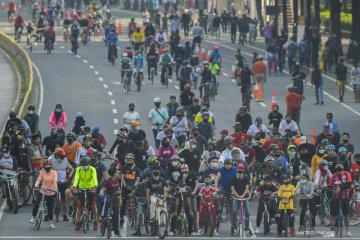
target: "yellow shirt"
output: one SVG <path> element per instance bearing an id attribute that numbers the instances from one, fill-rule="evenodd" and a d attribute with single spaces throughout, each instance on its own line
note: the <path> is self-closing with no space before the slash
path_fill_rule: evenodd
<path id="1" fill-rule="evenodd" d="M 136 30 L 133 34 L 133 38 L 135 43 L 142 43 L 144 37 L 144 33 L 140 31 L 139 34 Z"/>
<path id="2" fill-rule="evenodd" d="M 81 189 L 90 189 L 96 187 L 98 187 L 97 175 L 95 167 L 89 166 L 89 170 L 88 168 L 87 171 L 83 170 L 83 168 L 84 167 L 80 166 L 76 168 L 75 177 L 73 184 L 73 187 L 77 187 Z"/>
<path id="3" fill-rule="evenodd" d="M 290 197 L 295 195 L 295 187 L 291 184 L 287 185 L 281 185 L 278 191 L 278 196 L 281 197 Z M 294 207 L 293 203 L 293 199 L 287 200 L 283 200 L 286 204 L 287 202 L 288 201 L 290 202 L 287 204 L 286 205 L 286 209 L 293 209 Z M 282 201 L 279 201 L 279 209 L 284 209 L 285 207 L 285 206 L 282 202 Z"/>
<path id="4" fill-rule="evenodd" d="M 312 176 L 314 176 L 316 171 L 319 167 L 320 166 L 320 162 L 323 158 L 327 156 L 325 153 L 322 157 L 317 155 L 316 153 L 312 158 L 311 165 L 311 172 Z"/>
<path id="5" fill-rule="evenodd" d="M 202 116 L 202 114 L 198 113 L 195 117 L 195 122 L 198 123 L 202 122 L 203 121 Z M 213 120 L 212 116 L 209 116 L 209 118 L 208 122 L 211 123 L 213 122 Z"/>

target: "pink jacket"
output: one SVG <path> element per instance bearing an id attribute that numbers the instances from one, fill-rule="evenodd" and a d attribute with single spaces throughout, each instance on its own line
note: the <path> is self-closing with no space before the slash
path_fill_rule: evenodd
<path id="1" fill-rule="evenodd" d="M 65 129 L 67 122 L 67 116 L 66 112 L 62 112 L 62 114 L 59 120 L 57 121 L 56 122 L 55 114 L 56 113 L 52 112 L 49 118 L 49 123 L 53 123 L 56 124 L 57 127 L 61 129 L 65 130 Z M 55 126 L 51 124 L 50 125 L 50 130 L 53 130 L 51 129 L 55 128 Z"/>

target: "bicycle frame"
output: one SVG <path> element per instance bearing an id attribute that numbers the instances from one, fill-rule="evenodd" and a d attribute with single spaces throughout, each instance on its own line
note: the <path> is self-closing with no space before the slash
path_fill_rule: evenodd
<path id="1" fill-rule="evenodd" d="M 12 201 L 14 200 L 14 198 L 12 194 L 11 188 L 14 187 L 15 194 L 16 193 L 18 193 L 18 188 L 17 177 L 19 173 L 17 171 L 15 175 L 7 174 L 1 174 L 0 177 L 3 180 L 5 180 L 7 189 L 9 195 L 8 198 L 12 205 Z M 5 175 L 12 175 L 10 176 L 3 176 Z"/>
<path id="2" fill-rule="evenodd" d="M 245 234 L 244 230 L 244 226 L 246 219 L 245 209 L 243 203 L 245 200 L 249 200 L 252 198 L 232 198 L 232 200 L 235 200 L 240 202 L 240 204 L 238 210 L 238 226 L 239 236 L 242 237 L 246 237 Z"/>

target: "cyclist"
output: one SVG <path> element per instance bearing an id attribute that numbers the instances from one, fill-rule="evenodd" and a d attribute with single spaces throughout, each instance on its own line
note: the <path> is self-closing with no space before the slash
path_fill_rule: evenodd
<path id="1" fill-rule="evenodd" d="M 184 60 L 185 60 L 185 55 L 184 46 L 183 44 L 179 44 L 176 49 L 174 53 L 172 53 L 174 60 L 176 64 L 176 77 L 180 76 L 179 75 L 179 70 L 182 65 Z"/>
<path id="2" fill-rule="evenodd" d="M 212 50 L 210 57 L 214 60 L 214 63 L 219 64 L 217 65 L 221 66 L 222 60 L 221 54 L 219 50 L 219 46 L 217 45 L 216 44 L 213 48 L 213 52 Z"/>
<path id="3" fill-rule="evenodd" d="M 50 160 L 52 165 L 52 167 L 57 173 L 57 187 L 59 192 L 61 196 L 61 202 L 63 213 L 63 221 L 69 221 L 67 214 L 68 207 L 68 203 L 65 198 L 65 191 L 67 188 L 69 179 L 72 179 L 72 176 L 74 172 L 74 168 L 72 166 L 66 158 L 66 154 L 64 150 L 60 148 L 58 148 L 53 155 L 50 156 L 48 160 Z"/>
<path id="4" fill-rule="evenodd" d="M 53 208 L 56 195 L 57 190 L 58 192 L 57 179 L 57 172 L 54 170 L 52 170 L 52 165 L 50 160 L 45 160 L 44 165 L 44 171 L 41 171 L 35 183 L 35 189 L 39 189 L 39 186 L 42 181 L 42 183 L 41 188 L 39 194 L 45 194 L 44 198 L 47 204 L 47 211 L 49 224 L 49 228 L 51 229 L 55 229 L 55 227 L 52 220 L 53 220 Z M 34 223 L 35 218 L 37 214 L 41 200 L 42 199 L 39 195 L 36 199 L 36 202 L 32 212 L 32 217 L 29 222 Z M 45 191 L 43 190 L 51 190 L 49 191 L 43 192 Z"/>
<path id="5" fill-rule="evenodd" d="M 155 40 L 157 43 L 159 48 L 165 48 L 165 46 L 168 40 L 167 39 L 166 33 L 164 32 L 162 28 L 159 28 L 155 38 Z"/>
<path id="6" fill-rule="evenodd" d="M 298 156 L 297 149 L 296 145 L 292 145 L 292 144 L 288 146 L 287 151 L 287 156 L 286 156 L 288 171 L 291 172 L 293 177 L 297 179 L 300 177 L 300 160 Z"/>
<path id="7" fill-rule="evenodd" d="M 335 224 L 339 208 L 340 210 L 340 201 L 341 203 L 341 207 L 342 211 L 345 221 L 346 235 L 349 237 L 353 236 L 349 230 L 350 221 L 349 214 L 350 205 L 349 202 L 350 200 L 349 191 L 351 187 L 352 180 L 350 172 L 344 171 L 344 166 L 341 162 L 337 162 L 335 166 L 335 173 L 330 177 L 329 181 L 328 186 L 333 189 L 333 194 L 332 194 L 330 210 L 331 220 L 331 230 L 334 231 L 335 229 Z"/>
<path id="8" fill-rule="evenodd" d="M 272 125 L 273 130 L 279 129 L 280 122 L 282 121 L 283 117 L 282 113 L 279 112 L 279 106 L 278 104 L 274 104 L 272 107 L 272 111 L 269 113 L 268 118 L 268 126 L 270 126 Z"/>
<path id="9" fill-rule="evenodd" d="M 144 41 L 144 33 L 141 31 L 140 27 L 137 27 L 135 32 L 132 35 L 133 40 L 134 44 L 134 47 L 135 51 L 140 50 L 140 47 Z"/>
<path id="10" fill-rule="evenodd" d="M 168 71 L 168 77 L 171 78 L 172 76 L 172 63 L 174 62 L 173 58 L 170 53 L 168 49 L 165 49 L 163 54 L 161 54 L 159 62 L 161 67 L 161 83 L 164 84 L 165 80 L 165 72 Z"/>
<path id="11" fill-rule="evenodd" d="M 126 72 L 128 78 L 131 79 L 132 71 L 131 73 L 132 67 L 132 60 L 128 57 L 128 53 L 126 52 L 125 51 L 122 55 L 122 58 L 120 64 L 121 75 L 121 79 L 122 85 L 124 82 L 124 76 Z M 132 81 L 129 81 L 129 85 L 131 82 Z"/>
<path id="12" fill-rule="evenodd" d="M 243 68 L 240 71 L 240 73 L 238 77 L 238 80 L 241 86 L 242 101 L 242 105 L 245 106 L 247 106 L 248 110 L 249 112 L 250 110 L 250 102 L 251 96 L 248 94 L 247 94 L 250 90 L 251 92 L 252 77 L 253 73 L 252 72 L 249 68 L 249 64 L 245 63 Z"/>
<path id="13" fill-rule="evenodd" d="M 94 167 L 90 166 L 90 158 L 86 157 L 82 157 L 80 161 L 80 166 L 76 168 L 75 176 L 74 181 L 72 186 L 73 188 L 73 192 L 76 193 L 78 188 L 81 190 L 92 190 L 87 195 L 88 201 L 92 211 L 94 217 L 93 230 L 97 232 L 98 226 L 98 211 L 96 201 L 96 190 L 98 186 L 96 170 Z M 82 206 L 84 202 L 85 193 L 81 191 L 80 192 L 77 199 L 76 220 L 76 224 L 75 231 L 79 231 L 81 226 L 81 222 L 80 218 L 83 210 Z"/>
<path id="14" fill-rule="evenodd" d="M 182 108 L 178 108 L 177 110 L 176 108 L 176 115 L 170 118 L 169 127 L 172 128 L 173 131 L 180 147 L 184 146 L 186 139 L 186 135 L 189 130 L 189 125 L 186 117 L 184 117 L 184 111 Z"/>
<path id="15" fill-rule="evenodd" d="M 45 39 L 44 46 L 44 50 L 46 50 L 47 42 L 47 41 L 51 41 L 51 46 L 53 50 L 54 48 L 55 38 L 56 34 L 55 33 L 54 24 L 50 24 L 48 28 L 46 29 L 44 33 Z"/>
<path id="16" fill-rule="evenodd" d="M 260 233 L 260 226 L 262 219 L 262 215 L 265 210 L 264 201 L 264 196 L 269 201 L 268 203 L 269 209 L 268 207 L 269 214 L 271 218 L 275 218 L 277 223 L 279 222 L 279 217 L 276 216 L 277 211 L 275 195 L 277 194 L 278 189 L 276 185 L 272 182 L 272 177 L 268 175 L 260 182 L 260 183 L 257 187 L 255 192 L 255 196 L 259 197 L 259 203 L 257 212 L 256 223 L 256 228 L 255 232 L 256 234 Z"/>
<path id="17" fill-rule="evenodd" d="M 180 157 L 177 155 L 173 155 L 171 158 L 171 164 L 167 169 L 165 175 L 166 175 L 166 179 L 170 181 L 170 185 L 171 184 L 175 185 L 179 183 L 182 180 L 181 175 L 181 170 Z M 172 185 L 168 186 L 170 187 L 172 191 Z"/>
<path id="18" fill-rule="evenodd" d="M 83 34 L 86 34 L 85 37 L 88 37 L 89 33 L 89 24 L 88 20 L 84 14 L 81 19 L 78 22 L 79 25 L 81 29 Z"/>
<path id="19" fill-rule="evenodd" d="M 108 169 L 109 178 L 106 179 L 100 192 L 100 196 L 104 196 L 105 194 L 106 202 L 103 206 L 103 211 L 102 209 L 101 217 L 102 219 L 108 216 L 109 208 L 112 207 L 112 216 L 111 216 L 113 224 L 113 228 L 114 234 L 118 237 L 120 236 L 119 225 L 119 208 L 121 204 L 120 200 L 117 196 L 112 196 L 112 194 L 121 192 L 120 191 L 120 186 L 116 172 L 117 172 L 115 167 L 113 167 Z M 111 207 L 109 203 L 111 197 L 113 198 L 113 204 Z"/>
<path id="20" fill-rule="evenodd" d="M 115 29 L 111 29 L 109 34 L 106 39 L 106 42 L 108 46 L 108 56 L 107 56 L 109 63 L 111 60 L 111 54 L 112 48 L 114 51 L 115 59 L 117 59 L 117 49 L 118 41 L 119 43 L 118 37 L 115 31 Z"/>
<path id="21" fill-rule="evenodd" d="M 330 169 L 331 173 L 335 173 L 335 164 L 338 162 L 339 158 L 338 154 L 336 153 L 336 149 L 335 145 L 331 144 L 330 144 L 326 146 L 326 155 L 322 158 L 325 160 L 327 160 L 329 167 L 329 171 Z"/>
<path id="22" fill-rule="evenodd" d="M 145 30 L 144 34 L 145 32 L 145 36 L 147 44 L 150 43 L 150 39 L 154 38 L 155 34 L 156 36 L 156 31 L 154 26 L 153 26 L 152 22 L 148 22 L 150 23 L 146 26 Z"/>
<path id="23" fill-rule="evenodd" d="M 91 149 L 94 151 L 94 150 L 91 146 L 91 142 L 90 137 L 86 136 L 84 136 L 83 139 L 83 146 L 81 148 L 77 149 L 76 155 L 75 158 L 75 163 L 77 164 L 81 163 L 80 162 L 81 157 L 86 156 L 88 150 Z"/>
<path id="24" fill-rule="evenodd" d="M 204 68 L 202 72 L 201 73 L 201 82 L 199 88 L 200 94 L 200 98 L 204 97 L 202 91 L 204 86 L 208 83 L 213 83 L 213 77 L 212 72 L 209 68 L 209 64 L 208 62 L 204 62 Z"/>
<path id="25" fill-rule="evenodd" d="M 210 175 L 205 175 L 204 180 L 204 186 L 202 186 L 199 192 L 199 196 L 201 197 L 200 207 L 199 216 L 199 228 L 198 235 L 202 235 L 204 234 L 204 230 L 203 228 L 206 216 L 205 215 L 206 211 L 205 209 L 209 206 L 207 205 L 209 201 L 213 200 L 213 197 L 213 196 L 216 192 L 214 187 L 210 185 L 212 180 Z M 213 218 L 214 230 L 216 226 L 216 209 L 215 205 L 213 201 L 211 205 L 211 213 Z M 218 235 L 216 231 L 214 234 Z"/>
<path id="26" fill-rule="evenodd" d="M 129 40 L 131 40 L 131 36 L 132 38 L 134 32 L 137 31 L 138 27 L 137 29 L 136 23 L 134 18 L 131 18 L 131 20 L 128 25 L 128 34 Z"/>
<path id="27" fill-rule="evenodd" d="M 154 68 L 154 75 L 157 76 L 157 63 L 159 59 L 159 55 L 158 54 L 154 43 L 152 43 L 151 42 L 150 47 L 146 56 L 146 60 L 148 64 L 148 78 L 150 78 L 150 72 L 151 68 Z"/>
<path id="28" fill-rule="evenodd" d="M 243 164 L 239 164 L 238 167 L 236 176 L 231 180 L 231 193 L 237 198 L 241 199 L 248 198 L 249 196 L 250 183 L 249 178 L 245 177 L 244 174 L 245 165 Z M 231 236 L 234 236 L 234 234 L 238 217 L 238 211 L 240 202 L 236 200 L 233 200 L 232 205 L 232 218 Z M 249 204 L 248 200 L 243 200 L 243 206 L 245 210 L 245 229 L 244 229 L 251 237 L 252 233 L 250 229 L 249 230 L 250 214 Z"/>
<path id="29" fill-rule="evenodd" d="M 180 90 L 181 92 L 184 91 L 184 86 L 187 84 L 191 84 L 191 80 L 194 79 L 194 72 L 192 67 L 191 66 L 189 61 L 188 60 L 184 60 L 183 62 L 183 66 L 179 69 L 178 74 L 178 76 L 177 76 L 180 81 Z"/>
<path id="30" fill-rule="evenodd" d="M 193 52 L 193 48 L 194 49 L 190 42 L 191 41 L 187 41 L 185 42 L 184 51 L 185 55 L 185 59 L 188 59 L 189 60 Z"/>
<path id="31" fill-rule="evenodd" d="M 132 61 L 133 55 L 134 57 L 134 52 L 132 51 L 131 46 L 126 46 L 125 50 L 123 50 L 125 51 L 123 52 L 128 54 L 128 59 L 129 57 Z"/>
<path id="32" fill-rule="evenodd" d="M 18 167 L 18 163 L 16 158 L 10 154 L 10 148 L 6 146 L 5 145 L 2 149 L 2 156 L 0 159 L 0 175 L 10 176 L 14 176 L 16 175 L 16 171 Z M 6 192 L 11 191 L 13 197 L 14 196 L 15 197 L 17 201 L 15 202 L 18 202 L 18 198 L 16 186 L 18 186 L 15 184 L 11 186 L 10 185 L 11 189 L 7 189 L 7 184 L 2 183 L 1 185 L 3 185 L 4 184 Z M 7 197 L 7 206 L 9 206 L 10 210 L 12 210 L 12 204 Z M 16 178 L 14 178 L 14 181 L 16 181 Z M 8 198 L 9 194 L 7 194 L 6 193 Z"/>
<path id="33" fill-rule="evenodd" d="M 170 49 L 172 56 L 176 51 L 177 50 L 179 43 L 180 45 L 180 38 L 181 40 L 179 33 L 179 31 L 172 31 L 170 37 Z"/>
<path id="34" fill-rule="evenodd" d="M 220 157 L 219 162 L 223 163 L 225 159 L 230 159 L 232 162 L 232 156 L 231 154 L 234 149 L 238 149 L 240 154 L 239 159 L 240 159 L 245 162 L 245 156 L 242 150 L 238 148 L 234 147 L 234 145 L 233 138 L 230 136 L 226 136 L 224 140 L 224 144 L 226 147 L 226 149 L 221 153 Z"/>
<path id="35" fill-rule="evenodd" d="M 126 164 L 122 170 L 120 176 L 121 180 L 122 196 L 122 205 L 120 211 L 120 226 L 123 226 L 124 222 L 124 217 L 127 206 L 127 202 L 129 197 L 129 195 L 136 187 L 139 183 L 140 175 L 140 170 L 136 167 L 135 162 L 135 158 L 134 154 L 130 153 L 128 153 L 125 157 Z"/>
<path id="36" fill-rule="evenodd" d="M 33 34 L 34 30 L 33 25 L 32 27 L 32 22 L 28 22 L 28 25 L 26 27 L 27 41 L 27 45 L 29 45 L 31 35 Z"/>
<path id="37" fill-rule="evenodd" d="M 36 33 L 40 35 L 43 34 L 44 34 L 45 30 L 45 21 L 43 16 L 41 15 L 40 14 L 38 21 L 37 19 L 36 28 Z M 41 38 L 40 41 L 41 43 Z"/>
<path id="38" fill-rule="evenodd" d="M 80 32 L 80 31 L 78 27 L 77 23 L 73 23 L 72 27 L 71 28 L 71 51 L 74 52 L 78 47 L 78 39 Z"/>
<path id="39" fill-rule="evenodd" d="M 217 94 L 217 90 L 218 90 L 219 83 L 217 79 L 217 75 L 221 74 L 220 73 L 220 64 L 216 62 L 216 60 L 212 57 L 210 57 L 209 62 L 209 68 L 212 74 L 213 89 L 214 89 L 215 94 Z"/>
<path id="40" fill-rule="evenodd" d="M 15 39 L 16 41 L 17 33 L 17 32 L 19 28 L 22 33 L 23 29 L 23 26 L 24 28 L 25 23 L 23 19 L 20 14 L 19 14 L 17 18 L 16 17 L 14 25 L 15 27 Z"/>
<path id="41" fill-rule="evenodd" d="M 291 183 L 289 175 L 285 174 L 284 173 L 281 177 L 283 183 L 284 184 L 279 187 L 278 192 L 278 197 L 280 198 L 279 205 L 279 210 L 281 219 L 283 218 L 284 209 L 286 208 L 287 212 L 289 216 L 289 230 L 290 228 L 289 235 L 291 237 L 295 237 L 294 222 L 295 218 L 294 213 L 294 202 L 295 188 Z M 283 220 L 281 220 L 278 225 L 277 233 L 281 238 L 282 234 L 283 226 L 282 227 Z M 283 202 L 287 203 L 286 206 Z"/>
<path id="42" fill-rule="evenodd" d="M 88 152 L 90 151 L 92 153 L 90 154 L 87 153 L 87 154 L 91 159 L 90 165 L 95 168 L 97 173 L 98 189 L 99 189 L 98 192 L 99 192 L 103 183 L 108 176 L 107 173 L 107 169 L 106 165 L 102 162 L 101 163 L 101 159 L 102 155 L 101 152 L 91 149 L 89 149 Z"/>
<path id="43" fill-rule="evenodd" d="M 258 178 L 257 176 L 258 183 L 262 183 L 260 181 L 265 179 L 268 175 L 274 182 L 275 172 L 275 159 L 273 156 L 269 155 L 264 159 L 264 161 L 265 167 L 261 168 L 260 172 Z"/>
<path id="44" fill-rule="evenodd" d="M 143 73 L 144 69 L 145 60 L 143 56 L 142 55 L 140 50 L 137 50 L 136 53 L 135 57 L 134 57 L 132 62 L 133 72 L 133 76 L 135 80 L 138 74 Z M 143 84 L 143 78 L 144 78 L 143 74 L 142 74 L 141 81 Z"/>
<path id="45" fill-rule="evenodd" d="M 303 231 L 305 230 L 304 221 L 305 213 L 307 210 L 308 203 L 309 204 L 309 208 L 311 212 L 312 216 L 311 223 L 311 227 L 312 231 L 314 230 L 315 226 L 315 221 L 316 213 L 315 202 L 313 198 L 315 188 L 314 183 L 309 180 L 309 175 L 305 174 L 302 174 L 296 186 L 296 195 L 299 196 L 305 196 L 309 199 L 301 199 L 300 202 L 301 209 L 300 218 L 300 222 L 299 231 Z"/>
<path id="46" fill-rule="evenodd" d="M 144 140 L 146 139 L 146 133 L 142 130 L 140 128 L 141 124 L 142 125 L 140 121 L 132 121 L 131 126 L 131 130 L 128 136 L 128 139 L 136 143 L 140 143 Z"/>
<path id="47" fill-rule="evenodd" d="M 249 136 L 250 137 L 255 137 L 257 133 L 266 133 L 271 138 L 273 137 L 272 133 L 269 130 L 266 126 L 267 125 L 262 124 L 263 121 L 261 117 L 257 117 L 255 120 L 255 123 L 250 126 L 247 132 L 247 133 Z"/>

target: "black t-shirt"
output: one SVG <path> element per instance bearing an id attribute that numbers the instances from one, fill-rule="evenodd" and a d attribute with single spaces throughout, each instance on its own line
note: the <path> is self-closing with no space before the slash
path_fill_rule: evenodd
<path id="1" fill-rule="evenodd" d="M 342 147 L 344 147 L 348 150 L 347 151 L 352 153 L 353 155 L 354 151 L 354 145 L 350 144 L 350 143 L 347 145 L 346 146 L 342 143 L 337 146 L 337 150 Z"/>
<path id="2" fill-rule="evenodd" d="M 155 194 L 159 194 L 163 195 L 164 194 L 163 189 L 165 187 L 167 187 L 167 184 L 165 179 L 160 177 L 160 178 L 156 180 L 157 179 L 152 178 L 147 181 L 146 185 L 146 189 L 150 189 L 150 195 Z"/>
<path id="3" fill-rule="evenodd" d="M 185 180 L 186 185 L 190 187 L 193 191 L 195 187 L 195 182 L 198 178 L 195 172 L 191 171 L 189 171 L 188 175 Z"/>
<path id="4" fill-rule="evenodd" d="M 194 96 L 195 98 L 195 94 L 191 91 L 183 91 L 180 96 L 181 101 L 181 105 L 184 106 L 192 105 L 192 100 Z"/>
<path id="5" fill-rule="evenodd" d="M 131 141 L 127 140 L 127 142 L 123 144 L 119 144 L 117 147 L 117 155 L 116 155 L 120 161 L 120 162 L 124 163 L 125 157 L 128 153 L 133 153 L 135 151 L 135 147 L 133 141 Z M 112 153 L 111 149 L 110 152 L 111 153 Z"/>
<path id="6" fill-rule="evenodd" d="M 57 146 L 59 146 L 59 144 L 57 140 L 55 141 L 53 141 L 51 136 L 48 136 L 44 138 L 42 142 L 42 145 L 45 146 L 46 151 L 45 155 L 47 156 L 49 155 L 48 152 L 51 151 L 49 152 L 54 152 Z"/>
<path id="7" fill-rule="evenodd" d="M 197 114 L 201 111 L 201 106 L 199 105 L 195 105 L 197 106 L 192 105 L 190 110 L 191 110 L 192 117 L 193 116 Z"/>
<path id="8" fill-rule="evenodd" d="M 193 150 L 191 153 L 189 149 L 184 149 L 179 153 L 179 157 L 185 159 L 185 163 L 189 166 L 189 170 L 191 171 L 198 172 L 200 163 L 200 159 L 201 155 L 197 149 L 193 149 Z"/>
<path id="9" fill-rule="evenodd" d="M 181 170 L 180 168 L 176 168 L 172 166 L 171 166 L 167 169 L 166 174 L 166 178 L 169 180 L 173 183 L 178 184 L 181 179 L 182 179 L 181 176 Z"/>
<path id="10" fill-rule="evenodd" d="M 104 163 L 100 162 L 96 167 L 95 165 L 97 176 L 97 180 L 99 184 L 100 184 L 100 183 L 102 176 L 102 172 L 106 171 L 107 169 Z"/>
<path id="11" fill-rule="evenodd" d="M 244 177 L 240 178 L 238 177 L 234 177 L 231 182 L 231 186 L 233 186 L 238 194 L 238 195 L 242 195 L 245 191 L 246 189 L 246 185 L 250 185 L 248 178 Z M 248 193 L 245 197 L 246 198 L 248 197 Z"/>
<path id="12" fill-rule="evenodd" d="M 312 159 L 312 158 L 315 153 L 316 153 L 316 149 L 314 145 L 309 143 L 303 143 L 298 146 L 298 151 L 300 156 L 300 160 L 305 163 L 309 165 L 310 167 Z"/>
<path id="13" fill-rule="evenodd" d="M 135 155 L 135 163 L 138 168 L 143 171 L 147 166 L 146 163 L 148 157 L 149 157 L 146 151 L 144 150 L 135 150 L 133 154 Z"/>
<path id="14" fill-rule="evenodd" d="M 270 125 L 272 124 L 274 128 L 279 128 L 279 125 L 283 118 L 283 115 L 280 113 L 279 112 L 275 114 L 274 112 L 270 112 L 268 116 L 268 118 L 270 121 Z"/>
<path id="15" fill-rule="evenodd" d="M 128 137 L 129 139 L 130 140 L 131 140 L 136 143 L 140 142 L 146 139 L 146 133 L 142 130 L 138 130 L 137 134 L 136 132 L 135 134 L 133 131 L 129 133 Z"/>
<path id="16" fill-rule="evenodd" d="M 125 166 L 121 171 L 121 174 L 124 174 L 124 179 L 126 183 L 127 187 L 132 186 L 135 184 L 137 178 L 140 177 L 140 171 L 137 167 L 131 168 L 130 166 L 126 165 Z"/>

